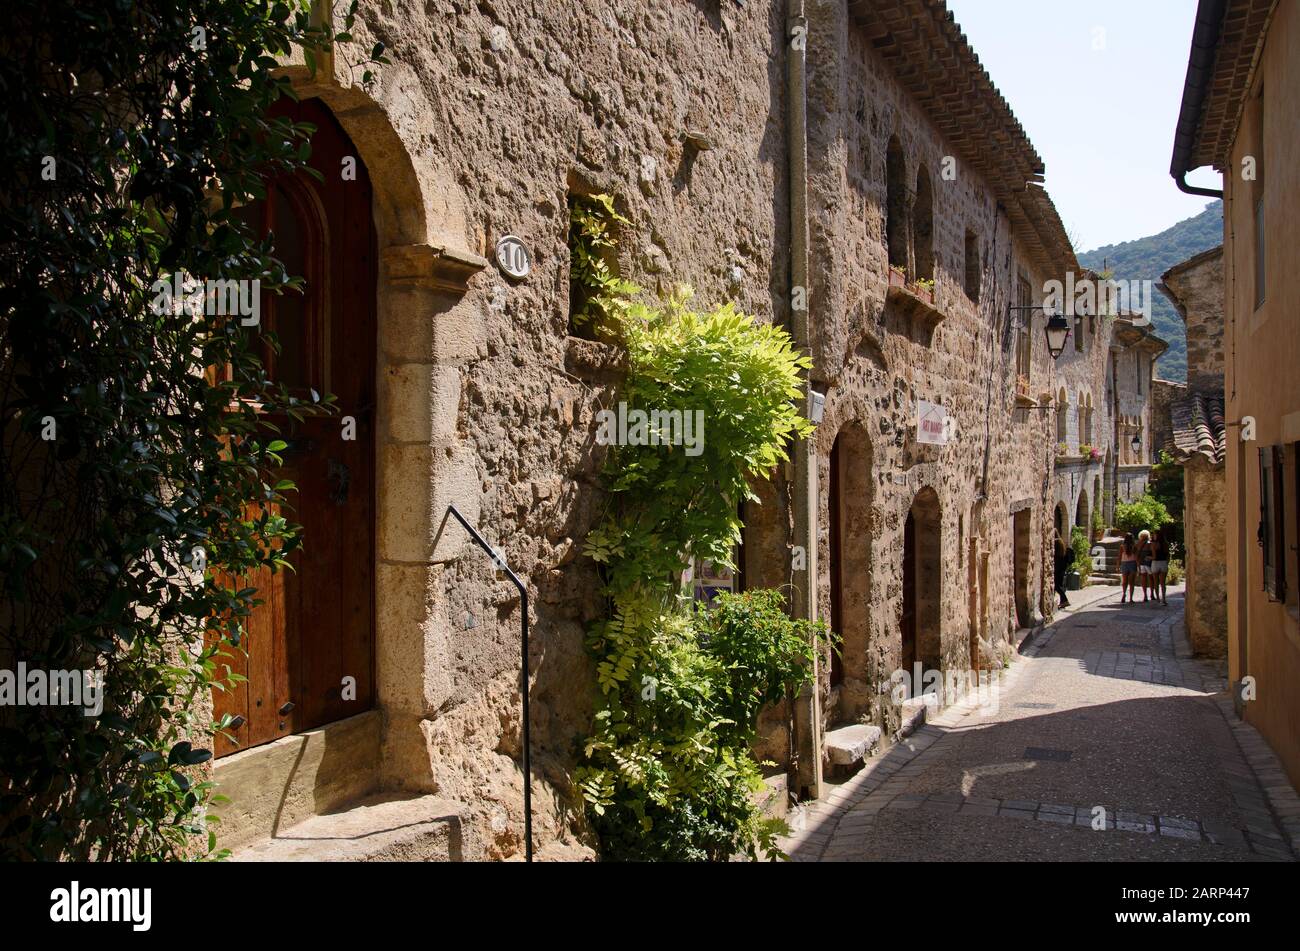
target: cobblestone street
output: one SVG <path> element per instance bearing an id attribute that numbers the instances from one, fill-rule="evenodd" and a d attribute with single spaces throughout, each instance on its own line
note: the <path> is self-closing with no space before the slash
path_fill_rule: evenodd
<path id="1" fill-rule="evenodd" d="M 1258 732 L 1235 719 L 1221 667 L 1192 659 L 1182 632 L 1183 592 L 1171 593 L 1169 607 L 1120 603 L 1118 589 L 1084 590 L 1074 607 L 1025 646 L 992 702 L 982 708 L 976 700 L 954 705 L 793 817 L 786 850 L 795 861 L 1000 860 L 1073 861 L 1290 861 L 1300 832 L 1300 803 Z"/>

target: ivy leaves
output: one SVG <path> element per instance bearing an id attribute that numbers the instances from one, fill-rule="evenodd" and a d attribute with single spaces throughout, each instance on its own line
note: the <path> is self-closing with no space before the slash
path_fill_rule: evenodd
<path id="1" fill-rule="evenodd" d="M 292 89 L 279 70 L 291 49 L 321 52 L 344 40 L 312 22 L 308 3 L 251 4 L 238 0 L 85 4 L 74 0 L 11 4 L 6 56 L 0 62 L 0 159 L 9 174 L 0 217 L 0 407 L 6 435 L 0 442 L 0 574 L 6 588 L 0 653 L 48 670 L 94 670 L 104 676 L 103 716 L 65 707 L 26 707 L 0 719 L 0 858 L 156 860 L 218 853 L 203 809 L 213 796 L 205 779 L 208 693 L 229 683 L 221 660 L 238 647 L 258 592 L 230 579 L 284 567 L 299 541 L 296 526 L 275 511 L 293 485 L 276 477 L 278 445 L 256 405 L 296 418 L 331 410 L 331 398 L 296 399 L 268 380 L 258 334 L 223 316 L 151 308 L 158 279 L 182 272 L 206 280 L 259 281 L 270 292 L 291 291 L 301 283 L 276 257 L 273 241 L 251 235 L 238 209 L 265 196 L 264 175 L 304 169 L 311 128 L 265 117 L 269 106 Z M 344 35 L 354 20 L 356 3 L 340 19 Z"/>

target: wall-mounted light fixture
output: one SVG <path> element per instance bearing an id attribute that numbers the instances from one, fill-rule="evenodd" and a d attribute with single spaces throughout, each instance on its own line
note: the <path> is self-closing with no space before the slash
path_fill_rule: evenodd
<path id="1" fill-rule="evenodd" d="M 1041 312 L 1048 318 L 1044 330 L 1049 352 L 1054 360 L 1058 360 L 1065 349 L 1070 332 L 1069 324 L 1064 315 L 1057 313 L 1048 313 L 1046 309 L 1041 306 L 1020 306 L 1008 305 L 1008 315 L 1018 312 L 1028 312 L 1030 316 L 1025 319 L 1030 322 L 1034 313 Z"/>

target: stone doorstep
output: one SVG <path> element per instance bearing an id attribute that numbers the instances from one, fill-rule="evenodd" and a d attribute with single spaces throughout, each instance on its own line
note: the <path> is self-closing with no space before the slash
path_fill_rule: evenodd
<path id="1" fill-rule="evenodd" d="M 882 736 L 882 730 L 875 726 L 860 724 L 837 729 L 826 733 L 824 745 L 827 755 L 832 765 L 845 767 L 852 766 L 864 760 L 879 746 Z"/>
<path id="2" fill-rule="evenodd" d="M 462 805 L 431 795 L 397 798 L 381 794 L 366 798 L 341 811 L 315 816 L 279 832 L 271 838 L 238 850 L 232 856 L 233 861 L 256 862 L 297 861 L 456 861 L 462 858 L 463 842 Z"/>

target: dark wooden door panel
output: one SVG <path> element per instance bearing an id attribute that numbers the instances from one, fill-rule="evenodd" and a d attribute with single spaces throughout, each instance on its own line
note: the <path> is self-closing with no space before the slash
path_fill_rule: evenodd
<path id="1" fill-rule="evenodd" d="M 310 165 L 321 173 L 322 181 L 303 175 L 268 182 L 268 200 L 249 212 L 250 219 L 276 234 L 276 254 L 307 282 L 301 298 L 263 294 L 262 311 L 267 330 L 277 334 L 283 350 L 266 354 L 272 377 L 302 394 L 332 392 L 338 399 L 338 415 L 297 420 L 267 416 L 289 445 L 278 477 L 293 480 L 297 489 L 287 493 L 285 516 L 302 526 L 302 546 L 288 557 L 293 571 L 260 572 L 240 585 L 256 587 L 263 602 L 248 621 L 247 659 L 234 658 L 231 667 L 248 676 L 247 684 L 214 696 L 216 712 L 241 715 L 248 721 L 236 734 L 239 745 L 218 741 L 217 756 L 369 710 L 374 701 L 374 437 L 377 243 L 373 226 L 371 183 L 360 157 L 328 109 L 316 99 L 299 103 L 281 102 L 273 112 L 316 126 Z M 344 178 L 344 159 L 355 159 L 355 179 Z"/>

